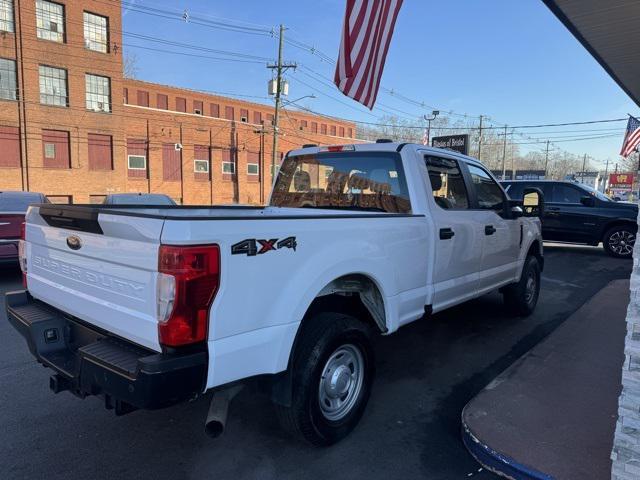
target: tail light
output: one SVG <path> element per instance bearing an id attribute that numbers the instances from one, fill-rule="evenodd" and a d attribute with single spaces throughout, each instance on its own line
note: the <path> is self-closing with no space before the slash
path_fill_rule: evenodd
<path id="1" fill-rule="evenodd" d="M 26 239 L 26 223 L 22 221 L 20 231 L 20 239 L 18 243 L 18 256 L 20 268 L 22 272 L 22 280 L 23 288 L 27 289 L 27 270 L 26 247 L 25 241 Z"/>
<path id="2" fill-rule="evenodd" d="M 351 151 L 355 151 L 355 146 L 353 145 L 331 145 L 329 146 L 323 146 L 319 148 L 320 153 L 321 152 L 336 152 Z"/>
<path id="3" fill-rule="evenodd" d="M 166 346 L 180 346 L 204 341 L 207 337 L 209 310 L 219 286 L 220 268 L 220 253 L 218 245 L 194 246 L 179 246 L 161 245 L 159 252 L 159 275 L 157 287 L 157 309 L 159 342 Z"/>

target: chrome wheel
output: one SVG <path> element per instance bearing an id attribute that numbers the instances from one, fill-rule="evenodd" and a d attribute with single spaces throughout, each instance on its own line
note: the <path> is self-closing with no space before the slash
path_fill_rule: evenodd
<path id="1" fill-rule="evenodd" d="M 619 230 L 611 234 L 608 240 L 608 245 L 611 251 L 618 255 L 623 256 L 628 256 L 632 254 L 635 241 L 635 235 L 629 231 L 623 230 Z"/>
<path id="2" fill-rule="evenodd" d="M 339 421 L 349 413 L 356 403 L 362 389 L 364 378 L 364 361 L 363 354 L 357 346 L 350 344 L 339 347 L 329 358 L 323 369 L 319 384 L 318 399 L 321 412 L 326 419 L 332 421 Z"/>
<path id="3" fill-rule="evenodd" d="M 532 302 L 536 295 L 537 285 L 535 272 L 529 271 L 527 275 L 525 287 L 525 291 L 524 298 L 526 303 L 529 304 Z"/>

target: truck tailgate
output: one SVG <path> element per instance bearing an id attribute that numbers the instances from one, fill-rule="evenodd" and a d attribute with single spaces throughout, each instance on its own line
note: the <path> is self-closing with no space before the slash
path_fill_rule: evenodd
<path id="1" fill-rule="evenodd" d="M 27 216 L 26 234 L 27 272 L 28 289 L 32 296 L 88 323 L 143 346 L 159 351 L 156 309 L 156 291 L 159 242 L 164 221 L 160 219 L 139 218 L 101 213 L 92 220 L 81 222 L 81 227 L 70 224 L 65 228 L 59 226 L 48 217 L 41 216 L 38 208 L 31 208 Z"/>

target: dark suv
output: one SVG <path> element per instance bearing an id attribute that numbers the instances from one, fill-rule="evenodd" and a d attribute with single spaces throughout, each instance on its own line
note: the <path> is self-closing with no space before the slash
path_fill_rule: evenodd
<path id="1" fill-rule="evenodd" d="M 542 233 L 545 240 L 596 245 L 602 242 L 605 249 L 611 256 L 627 258 L 632 256 L 637 230 L 638 205 L 634 204 L 614 201 L 592 188 L 575 182 L 561 181 L 537 181 L 524 180 L 501 182 L 512 199 L 522 199 L 523 189 L 527 187 L 537 187 L 544 193 L 544 215 L 542 219 Z"/>

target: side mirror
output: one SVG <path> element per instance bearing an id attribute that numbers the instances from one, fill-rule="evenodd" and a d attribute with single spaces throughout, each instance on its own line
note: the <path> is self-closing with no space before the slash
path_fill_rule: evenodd
<path id="1" fill-rule="evenodd" d="M 589 207 L 593 207 L 595 204 L 595 199 L 592 195 L 581 196 L 580 203 L 583 205 Z"/>
<path id="2" fill-rule="evenodd" d="M 517 206 L 512 206 L 510 211 L 511 213 L 511 218 L 515 219 L 524 216 L 524 212 L 522 208 L 520 206 L 516 205 Z"/>
<path id="3" fill-rule="evenodd" d="M 542 218 L 544 215 L 544 195 L 540 189 L 533 187 L 524 188 L 522 206 L 525 217 L 537 217 Z"/>

